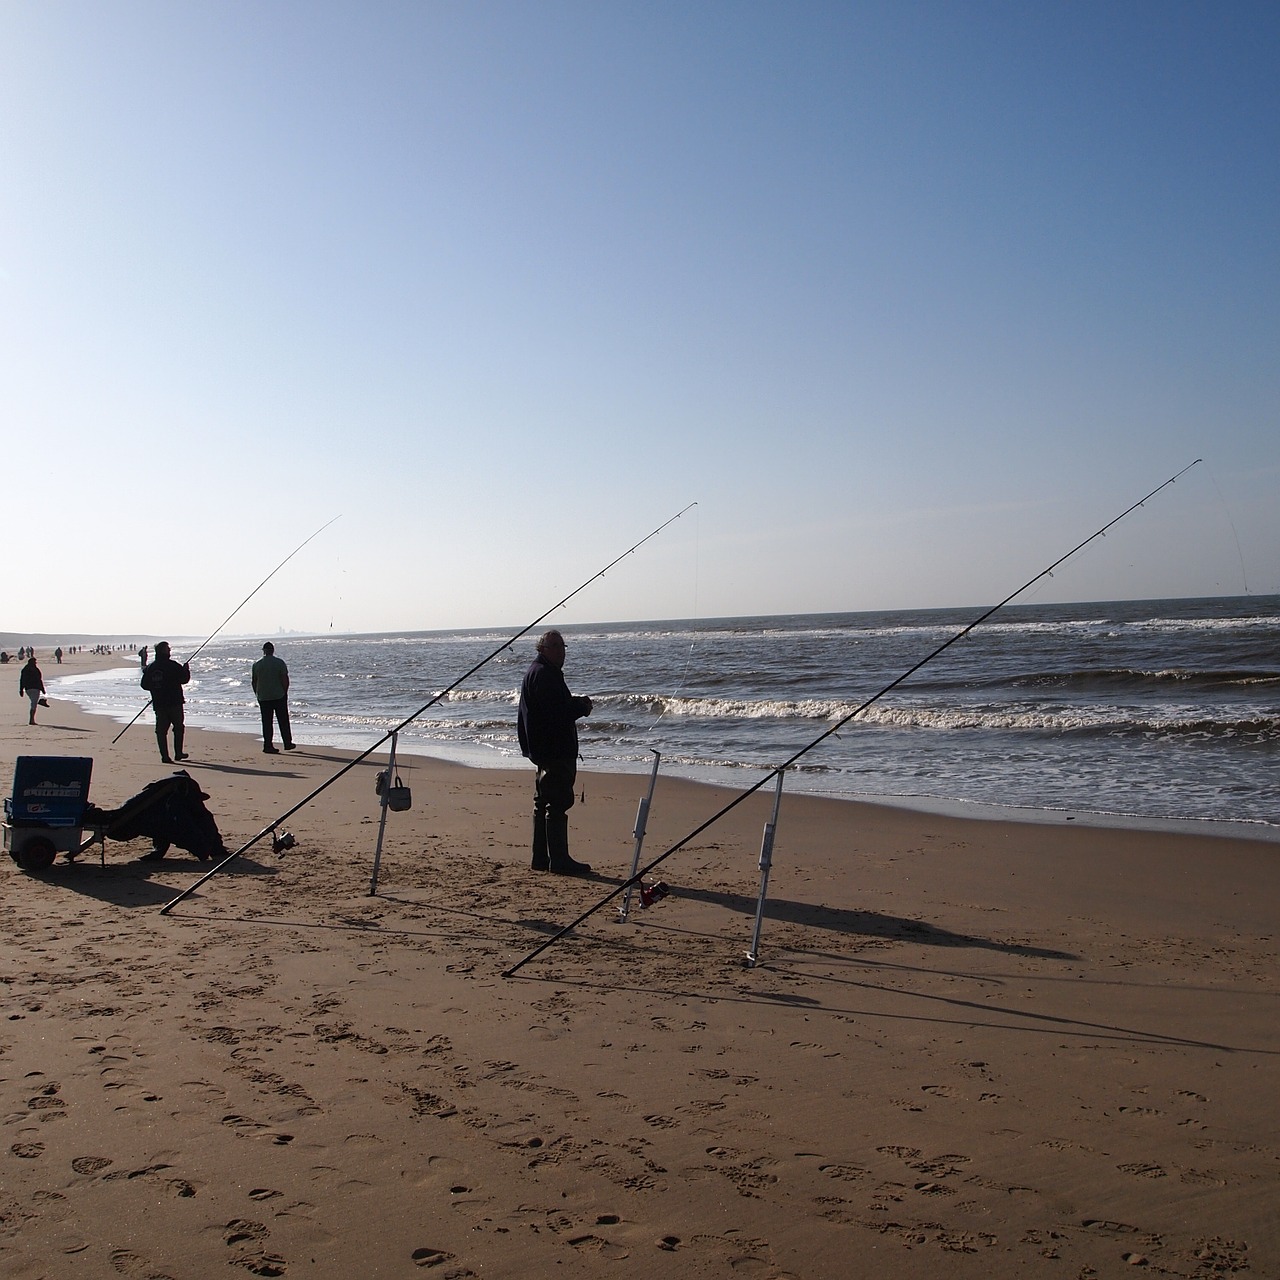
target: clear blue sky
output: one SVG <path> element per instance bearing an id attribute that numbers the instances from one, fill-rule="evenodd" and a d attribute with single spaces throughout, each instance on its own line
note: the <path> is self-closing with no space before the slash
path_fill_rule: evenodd
<path id="1" fill-rule="evenodd" d="M 1197 456 L 1206 462 L 1053 577 L 1035 600 L 1280 592 L 1280 7 L 1273 2 L 869 3 L 640 3 L 0 0 L 0 397 L 6 465 L 3 631 L 205 635 L 311 531 L 341 515 L 243 610 L 229 631 L 412 629 L 527 622 L 690 501 L 699 506 L 577 599 L 565 622 L 992 603 Z"/>

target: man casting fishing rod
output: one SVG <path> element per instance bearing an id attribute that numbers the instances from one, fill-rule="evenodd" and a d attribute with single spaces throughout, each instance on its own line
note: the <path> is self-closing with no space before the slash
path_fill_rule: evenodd
<path id="1" fill-rule="evenodd" d="M 142 688 L 150 692 L 155 716 L 155 732 L 162 762 L 166 764 L 187 759 L 187 755 L 183 752 L 184 732 L 184 697 L 183 686 L 190 681 L 190 661 L 180 664 L 171 658 L 169 642 L 161 641 L 155 645 L 155 656 L 152 662 L 144 667 L 140 683 Z M 173 757 L 170 757 L 167 738 L 171 726 L 173 733 Z"/>

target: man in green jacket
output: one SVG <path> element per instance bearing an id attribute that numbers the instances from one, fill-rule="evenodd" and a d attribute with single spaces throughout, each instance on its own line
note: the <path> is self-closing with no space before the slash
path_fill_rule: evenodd
<path id="1" fill-rule="evenodd" d="M 289 683 L 288 667 L 283 660 L 275 656 L 273 644 L 269 641 L 263 644 L 263 657 L 253 664 L 251 676 L 252 688 L 260 707 L 265 754 L 279 754 L 273 743 L 274 720 L 278 721 L 284 750 L 291 751 L 295 749 L 290 726 L 287 702 Z"/>

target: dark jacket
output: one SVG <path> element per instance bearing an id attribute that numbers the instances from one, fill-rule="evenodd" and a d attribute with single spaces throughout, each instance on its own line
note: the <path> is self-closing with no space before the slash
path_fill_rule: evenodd
<path id="1" fill-rule="evenodd" d="M 185 700 L 182 688 L 190 679 L 189 664 L 180 664 L 171 658 L 155 658 L 144 670 L 140 681 L 141 687 L 151 692 L 153 706 L 165 707 L 182 704 Z"/>
<path id="2" fill-rule="evenodd" d="M 32 661 L 22 668 L 20 676 L 20 694 L 25 693 L 30 689 L 37 689 L 42 693 L 46 692 L 39 667 Z"/>
<path id="3" fill-rule="evenodd" d="M 559 760 L 575 760 L 579 752 L 576 719 L 589 713 L 590 699 L 570 695 L 561 669 L 538 655 L 529 667 L 522 682 L 518 718 L 518 737 L 522 754 L 538 764 Z"/>

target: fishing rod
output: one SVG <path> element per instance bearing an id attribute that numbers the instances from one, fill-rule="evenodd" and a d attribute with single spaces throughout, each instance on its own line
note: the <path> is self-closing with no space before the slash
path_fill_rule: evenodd
<path id="1" fill-rule="evenodd" d="M 184 660 L 184 665 L 192 661 L 222 630 L 268 581 L 310 542 L 341 516 L 335 516 L 306 539 L 277 565 L 233 610 L 201 645 Z M 150 704 L 145 704 L 112 740 L 111 745 L 115 744 L 141 716 Z"/>
<path id="2" fill-rule="evenodd" d="M 551 607 L 502 643 L 452 683 L 440 691 L 371 746 L 350 761 L 324 782 L 212 868 L 163 907 L 159 914 L 165 914 L 230 863 L 275 830 L 280 825 L 423 714 L 504 651 L 646 543 L 655 537 L 698 503 L 693 502 L 662 523 Z"/>
<path id="3" fill-rule="evenodd" d="M 527 964 L 577 928 L 599 910 L 631 887 L 641 882 L 643 877 L 758 791 L 866 710 L 1043 578 L 1051 575 L 1054 570 L 1178 479 L 1203 459 L 1196 459 L 1104 525 L 995 605 L 990 607 L 906 671 L 838 720 L 807 744 L 735 797 L 710 817 L 620 884 L 602 899 L 542 943 L 518 962 L 502 972 L 503 977 L 511 977 Z"/>

